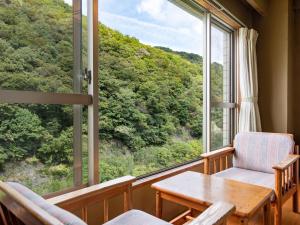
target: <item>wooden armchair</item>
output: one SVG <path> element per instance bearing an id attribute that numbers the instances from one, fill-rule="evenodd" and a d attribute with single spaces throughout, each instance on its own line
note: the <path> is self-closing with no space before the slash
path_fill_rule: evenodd
<path id="1" fill-rule="evenodd" d="M 275 225 L 280 225 L 282 217 L 282 204 L 293 196 L 293 211 L 299 213 L 298 203 L 299 171 L 299 147 L 295 146 L 292 135 L 286 134 L 267 133 L 257 132 L 250 132 L 248 133 L 240 133 L 235 136 L 234 147 L 228 147 L 208 153 L 202 154 L 204 161 L 204 173 L 224 178 L 262 186 L 273 189 L 274 195 L 271 200 L 272 204 L 275 208 Z"/>
<path id="2" fill-rule="evenodd" d="M 126 176 L 114 180 L 75 191 L 47 200 L 44 199 L 22 185 L 15 183 L 5 183 L 0 181 L 0 225 L 62 225 L 66 224 L 79 225 L 87 225 L 88 213 L 87 207 L 95 203 L 104 202 L 104 219 L 105 225 L 172 225 L 166 222 L 139 210 L 131 210 L 131 192 L 132 182 L 136 179 L 130 176 Z M 233 213 L 235 208 L 232 204 L 219 202 L 213 205 L 191 223 L 191 225 L 216 225 L 225 224 L 227 217 Z M 108 199 L 121 194 L 124 196 L 124 213 L 108 222 Z M 79 212 L 81 219 L 69 212 Z"/>

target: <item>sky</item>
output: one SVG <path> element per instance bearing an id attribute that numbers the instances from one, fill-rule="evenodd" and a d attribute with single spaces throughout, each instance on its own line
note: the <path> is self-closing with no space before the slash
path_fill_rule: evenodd
<path id="1" fill-rule="evenodd" d="M 194 16 L 180 8 L 170 1 L 166 0 L 99 0 L 99 19 L 101 23 L 126 35 L 132 36 L 140 40 L 141 43 L 147 44 L 153 46 L 161 46 L 170 48 L 176 51 L 183 51 L 191 53 L 195 53 L 203 56 L 203 40 L 204 36 L 203 23 L 200 17 Z M 223 36 L 222 32 L 214 29 L 212 33 L 212 62 L 217 62 L 222 63 L 223 59 L 223 51 L 222 44 Z M 86 15 L 86 0 L 83 0 L 83 14 Z M 72 0 L 63 0 L 67 3 L 71 5 Z"/>

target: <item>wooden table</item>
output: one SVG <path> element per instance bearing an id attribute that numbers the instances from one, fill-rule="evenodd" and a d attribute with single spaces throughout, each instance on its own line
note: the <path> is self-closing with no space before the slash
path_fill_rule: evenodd
<path id="1" fill-rule="evenodd" d="M 271 221 L 270 214 L 270 210 L 271 204 L 270 199 L 274 190 L 258 186 L 212 176 L 190 171 L 188 171 L 155 183 L 151 185 L 156 191 L 156 216 L 161 218 L 162 214 L 162 199 L 166 200 L 200 211 L 204 210 L 215 202 L 220 201 L 228 202 L 236 206 L 234 217 L 237 217 L 242 224 L 248 224 L 249 219 L 260 210 L 263 209 L 264 215 L 264 225 L 270 225 Z"/>

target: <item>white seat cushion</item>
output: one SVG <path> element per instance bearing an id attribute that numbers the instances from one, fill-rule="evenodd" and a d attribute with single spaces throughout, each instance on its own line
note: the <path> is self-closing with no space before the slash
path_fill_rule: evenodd
<path id="1" fill-rule="evenodd" d="M 212 176 L 214 176 L 237 181 L 255 185 L 261 186 L 272 189 L 274 190 L 275 186 L 275 179 L 274 174 L 261 172 L 257 171 L 244 169 L 233 167 L 217 173 Z M 275 200 L 275 196 L 274 195 L 271 197 L 271 201 Z"/>
<path id="2" fill-rule="evenodd" d="M 102 225 L 171 225 L 171 224 L 164 221 L 151 215 L 139 210 L 131 210 L 127 212 L 126 212 L 111 220 L 104 224 Z"/>

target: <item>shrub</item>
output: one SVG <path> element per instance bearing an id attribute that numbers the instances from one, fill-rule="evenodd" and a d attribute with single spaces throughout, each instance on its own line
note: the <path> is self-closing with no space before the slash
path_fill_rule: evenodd
<path id="1" fill-rule="evenodd" d="M 73 145 L 72 147 L 73 139 L 73 133 L 71 128 L 61 132 L 60 136 L 56 138 L 54 138 L 48 142 L 43 144 L 38 150 L 37 156 L 41 161 L 50 165 L 66 164 L 70 164 L 73 160 Z"/>
<path id="2" fill-rule="evenodd" d="M 55 177 L 61 177 L 68 176 L 70 173 L 70 168 L 66 165 L 62 164 L 58 164 L 60 165 L 50 166 L 46 171 L 45 169 L 45 173 L 51 175 Z"/>
<path id="3" fill-rule="evenodd" d="M 38 157 L 37 159 L 36 156 L 32 156 L 32 157 L 26 159 L 26 162 L 32 165 L 36 165 L 39 161 Z"/>

